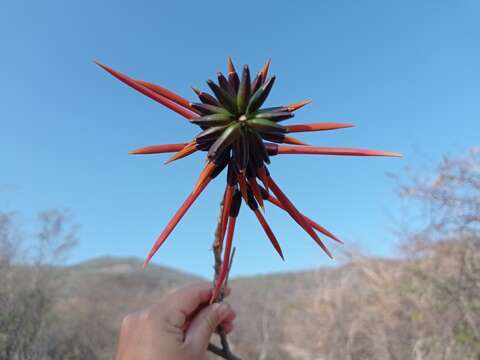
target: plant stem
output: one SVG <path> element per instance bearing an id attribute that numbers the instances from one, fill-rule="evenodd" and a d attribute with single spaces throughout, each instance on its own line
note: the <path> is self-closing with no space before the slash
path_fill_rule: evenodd
<path id="1" fill-rule="evenodd" d="M 214 287 L 220 274 L 220 270 L 222 266 L 222 253 L 221 236 L 222 228 L 221 224 L 224 205 L 224 200 L 222 200 L 220 204 L 220 210 L 212 248 L 214 256 L 214 279 L 213 283 Z M 221 323 L 216 330 L 219 335 L 222 348 L 210 343 L 208 346 L 208 350 L 213 353 L 225 359 L 230 360 L 242 360 L 232 352 L 225 332 Z M 222 302 L 225 296 L 224 288 L 222 288 L 218 297 L 214 302 Z"/>

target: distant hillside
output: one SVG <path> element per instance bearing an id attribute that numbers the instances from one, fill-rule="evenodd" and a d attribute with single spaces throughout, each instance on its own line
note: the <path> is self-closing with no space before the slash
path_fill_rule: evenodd
<path id="1" fill-rule="evenodd" d="M 321 269 L 295 273 L 288 273 L 233 279 L 230 283 L 234 293 L 229 300 L 238 312 L 237 328 L 230 338 L 245 359 L 314 359 L 311 354 L 325 352 L 322 341 L 332 321 L 324 311 L 332 311 L 327 308 L 323 309 L 321 303 L 335 298 L 348 286 L 355 288 L 355 278 L 351 276 L 351 265 L 337 268 Z M 117 332 L 124 315 L 154 303 L 166 293 L 173 289 L 204 279 L 165 267 L 153 265 L 144 270 L 141 260 L 133 258 L 122 258 L 102 257 L 62 269 L 61 282 L 62 295 L 58 303 L 67 308 L 74 303 L 76 309 L 81 309 L 87 318 L 103 321 L 110 338 L 105 340 L 102 358 L 111 359 L 115 349 Z M 387 266 L 389 262 L 378 261 L 379 266 Z"/>
<path id="2" fill-rule="evenodd" d="M 477 359 L 473 356 L 480 351 L 480 341 L 476 339 L 475 330 L 480 324 L 478 296 L 479 270 L 470 270 L 468 279 L 459 269 L 465 269 L 461 262 L 465 255 L 472 256 L 472 248 L 460 242 L 445 242 L 434 247 L 427 257 L 403 261 L 357 258 L 340 267 L 300 272 L 238 278 L 230 282 L 233 292 L 229 300 L 237 312 L 236 327 L 230 338 L 235 350 L 245 360 L 344 360 L 391 360 L 410 359 L 437 360 L 440 353 L 446 359 Z M 128 313 L 139 310 L 156 302 L 167 292 L 203 279 L 168 268 L 152 265 L 144 270 L 141 260 L 130 258 L 107 258 L 95 259 L 69 267 L 47 269 L 55 276 L 49 276 L 54 309 L 48 312 L 49 325 L 46 338 L 40 339 L 42 346 L 47 344 L 58 353 L 54 360 L 66 358 L 60 354 L 83 353 L 73 359 L 113 359 L 121 320 Z M 32 270 L 22 267 L 19 272 L 24 281 L 33 275 Z M 13 304 L 14 308 L 23 311 L 24 307 Z"/>
<path id="3" fill-rule="evenodd" d="M 158 287 L 162 287 L 169 286 L 169 284 L 173 284 L 199 280 L 200 277 L 164 266 L 160 266 L 152 263 L 146 268 L 143 267 L 143 260 L 137 258 L 131 257 L 122 258 L 118 257 L 109 257 L 108 256 L 91 259 L 65 268 L 70 270 L 75 274 L 80 274 L 85 275 L 89 273 L 117 275 L 123 275 L 130 277 L 140 276 L 143 282 L 150 280 L 155 281 Z"/>

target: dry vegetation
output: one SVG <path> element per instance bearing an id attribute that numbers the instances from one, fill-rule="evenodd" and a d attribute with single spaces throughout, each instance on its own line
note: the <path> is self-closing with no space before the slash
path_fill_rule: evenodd
<path id="1" fill-rule="evenodd" d="M 400 196 L 421 205 L 421 222 L 417 229 L 403 234 L 403 248 L 400 260 L 388 261 L 353 255 L 342 267 L 308 272 L 237 279 L 231 282 L 235 294 L 232 302 L 239 312 L 237 328 L 230 338 L 237 352 L 245 359 L 296 359 L 349 360 L 372 359 L 387 360 L 480 359 L 480 153 L 474 151 L 464 159 L 444 159 L 433 176 L 423 180 L 416 179 L 401 187 Z M 63 212 L 51 211 L 41 215 L 40 228 L 35 241 L 23 242 L 15 224 L 15 214 L 0 214 L 0 359 L 113 359 L 117 333 L 122 315 L 150 304 L 166 292 L 198 279 L 190 275 L 154 266 L 145 272 L 135 259 L 101 259 L 73 267 L 60 267 L 60 262 L 75 241 L 75 233 Z"/>

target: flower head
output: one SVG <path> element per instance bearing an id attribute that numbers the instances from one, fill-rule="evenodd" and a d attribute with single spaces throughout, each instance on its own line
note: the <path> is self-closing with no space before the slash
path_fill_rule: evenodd
<path id="1" fill-rule="evenodd" d="M 330 258 L 332 255 L 319 237 L 317 232 L 339 242 L 338 238 L 298 210 L 273 179 L 266 166 L 270 163 L 270 157 L 281 154 L 310 154 L 366 156 L 401 156 L 397 153 L 362 149 L 319 147 L 309 146 L 289 134 L 299 132 L 331 130 L 350 127 L 353 125 L 340 123 L 324 123 L 289 125 L 282 125 L 284 121 L 293 118 L 296 111 L 310 102 L 304 101 L 288 105 L 264 108 L 262 107 L 271 91 L 275 81 L 275 76 L 268 77 L 270 60 L 252 80 L 249 68 L 246 64 L 239 75 L 229 57 L 227 77 L 221 73 L 217 73 L 217 82 L 208 79 L 207 84 L 213 95 L 194 88 L 193 89 L 201 102 L 193 103 L 162 87 L 145 81 L 133 79 L 104 65 L 97 63 L 115 77 L 140 92 L 183 116 L 202 130 L 191 141 L 177 144 L 157 145 L 149 146 L 134 150 L 130 154 L 150 154 L 174 152 L 168 163 L 190 155 L 198 151 L 207 151 L 207 162 L 193 190 L 169 222 L 153 246 L 145 262 L 146 265 L 164 242 L 193 203 L 212 180 L 225 169 L 227 169 L 227 182 L 223 200 L 224 204 L 221 219 L 221 242 L 226 237 L 223 266 L 214 293 L 214 298 L 227 276 L 235 224 L 242 201 L 246 204 L 254 213 L 274 248 L 283 259 L 283 254 L 279 243 L 259 207 L 264 208 L 264 202 L 267 201 L 286 211 L 314 240 L 326 253 Z"/>

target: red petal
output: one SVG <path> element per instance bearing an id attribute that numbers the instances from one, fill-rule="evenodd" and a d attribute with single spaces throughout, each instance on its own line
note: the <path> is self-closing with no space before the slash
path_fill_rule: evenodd
<path id="1" fill-rule="evenodd" d="M 232 58 L 229 55 L 227 65 L 228 69 L 228 73 L 234 73 L 236 72 L 235 68 L 233 64 Z"/>
<path id="2" fill-rule="evenodd" d="M 190 142 L 192 143 L 187 144 L 184 148 L 180 150 L 169 159 L 164 163 L 167 164 L 184 157 L 188 156 L 197 151 L 196 145 L 195 141 Z"/>
<path id="3" fill-rule="evenodd" d="M 267 79 L 268 73 L 271 62 L 271 59 L 268 59 L 261 71 L 261 73 L 263 81 L 264 83 Z"/>
<path id="4" fill-rule="evenodd" d="M 312 124 L 305 124 L 291 125 L 285 126 L 285 127 L 289 133 L 300 132 L 318 131 L 333 130 L 337 129 L 353 127 L 354 126 L 350 124 L 338 123 L 316 123 Z"/>
<path id="5" fill-rule="evenodd" d="M 237 179 L 238 177 L 238 182 L 241 194 L 246 203 L 248 203 L 247 185 L 246 183 L 245 176 L 240 174 L 238 174 Z"/>
<path id="6" fill-rule="evenodd" d="M 285 136 L 283 140 L 283 143 L 299 145 L 304 146 L 308 146 L 308 144 L 304 143 L 304 142 L 293 137 Z"/>
<path id="7" fill-rule="evenodd" d="M 158 102 L 176 112 L 188 119 L 192 119 L 198 117 L 197 115 L 186 109 L 180 106 L 174 102 L 150 89 L 138 83 L 133 79 L 96 61 L 96 63 L 112 75 L 118 79 L 136 90 Z"/>
<path id="8" fill-rule="evenodd" d="M 212 162 L 208 162 L 207 164 L 200 174 L 199 178 L 194 188 L 194 192 L 195 191 L 204 183 L 206 179 L 208 179 L 215 169 L 216 169 L 217 165 L 216 165 Z"/>
<path id="9" fill-rule="evenodd" d="M 256 178 L 254 177 L 247 179 L 250 186 L 252 190 L 252 192 L 255 198 L 262 209 L 264 212 L 265 210 L 264 203 L 262 195 L 259 187 L 256 181 Z"/>
<path id="10" fill-rule="evenodd" d="M 265 167 L 260 167 L 256 169 L 258 175 L 262 182 L 265 187 L 267 194 L 269 189 L 268 184 L 268 177 L 266 172 Z"/>
<path id="11" fill-rule="evenodd" d="M 398 157 L 403 156 L 399 153 L 393 152 L 382 151 L 365 149 L 343 148 L 325 147 L 303 146 L 281 146 L 274 144 L 266 144 L 265 145 L 270 155 L 285 154 L 296 154 L 319 155 L 329 155 L 352 156 L 377 156 Z"/>
<path id="12" fill-rule="evenodd" d="M 312 227 L 320 232 L 326 236 L 342 244 L 344 243 L 333 234 L 323 227 L 310 218 L 302 214 L 302 215 L 305 219 Z M 267 199 L 269 201 L 273 204 L 282 209 L 286 211 L 286 210 L 282 203 L 276 198 L 270 195 Z"/>
<path id="13" fill-rule="evenodd" d="M 220 241 L 221 247 L 222 249 L 225 234 L 227 226 L 227 222 L 230 211 L 231 206 L 234 192 L 234 186 L 231 186 L 227 185 L 224 201 L 222 217 L 221 222 L 222 226 L 221 227 Z"/>
<path id="14" fill-rule="evenodd" d="M 326 236 L 342 244 L 343 244 L 343 242 L 330 232 L 326 229 L 317 223 L 313 220 L 306 216 L 304 216 L 307 221 L 312 227 Z"/>
<path id="15" fill-rule="evenodd" d="M 307 100 L 300 102 L 290 105 L 286 106 L 287 110 L 292 112 L 295 111 L 308 104 L 311 103 L 311 100 Z"/>
<path id="16" fill-rule="evenodd" d="M 326 253 L 330 258 L 334 258 L 326 247 L 318 236 L 307 222 L 303 216 L 296 208 L 293 204 L 286 196 L 273 180 L 270 176 L 269 179 L 269 184 L 272 191 L 283 205 L 285 209 L 294 219 L 317 243 Z"/>
<path id="17" fill-rule="evenodd" d="M 285 259 L 284 258 L 282 250 L 273 232 L 263 216 L 261 212 L 257 209 L 255 209 L 254 212 L 261 225 L 268 237 L 273 246 L 282 259 L 283 260 Z"/>
<path id="18" fill-rule="evenodd" d="M 135 154 L 133 155 L 142 154 L 148 154 L 167 153 L 180 151 L 182 149 L 187 145 L 189 144 L 185 143 L 182 143 L 180 144 L 168 144 L 158 145 L 148 146 L 133 150 L 128 153 L 131 154 Z"/>
<path id="19" fill-rule="evenodd" d="M 191 102 L 184 98 L 165 88 L 161 86 L 148 82 L 141 80 L 134 80 L 141 85 L 146 87 L 152 90 L 158 94 L 163 96 L 172 101 L 194 112 L 198 113 L 196 110 L 191 107 Z"/>
<path id="20" fill-rule="evenodd" d="M 164 242 L 191 206 L 208 184 L 211 179 L 207 178 L 202 184 L 189 195 L 182 205 L 177 211 L 158 238 L 149 253 L 147 258 L 144 263 L 144 266 L 148 265 L 149 262 L 153 256 Z"/>

